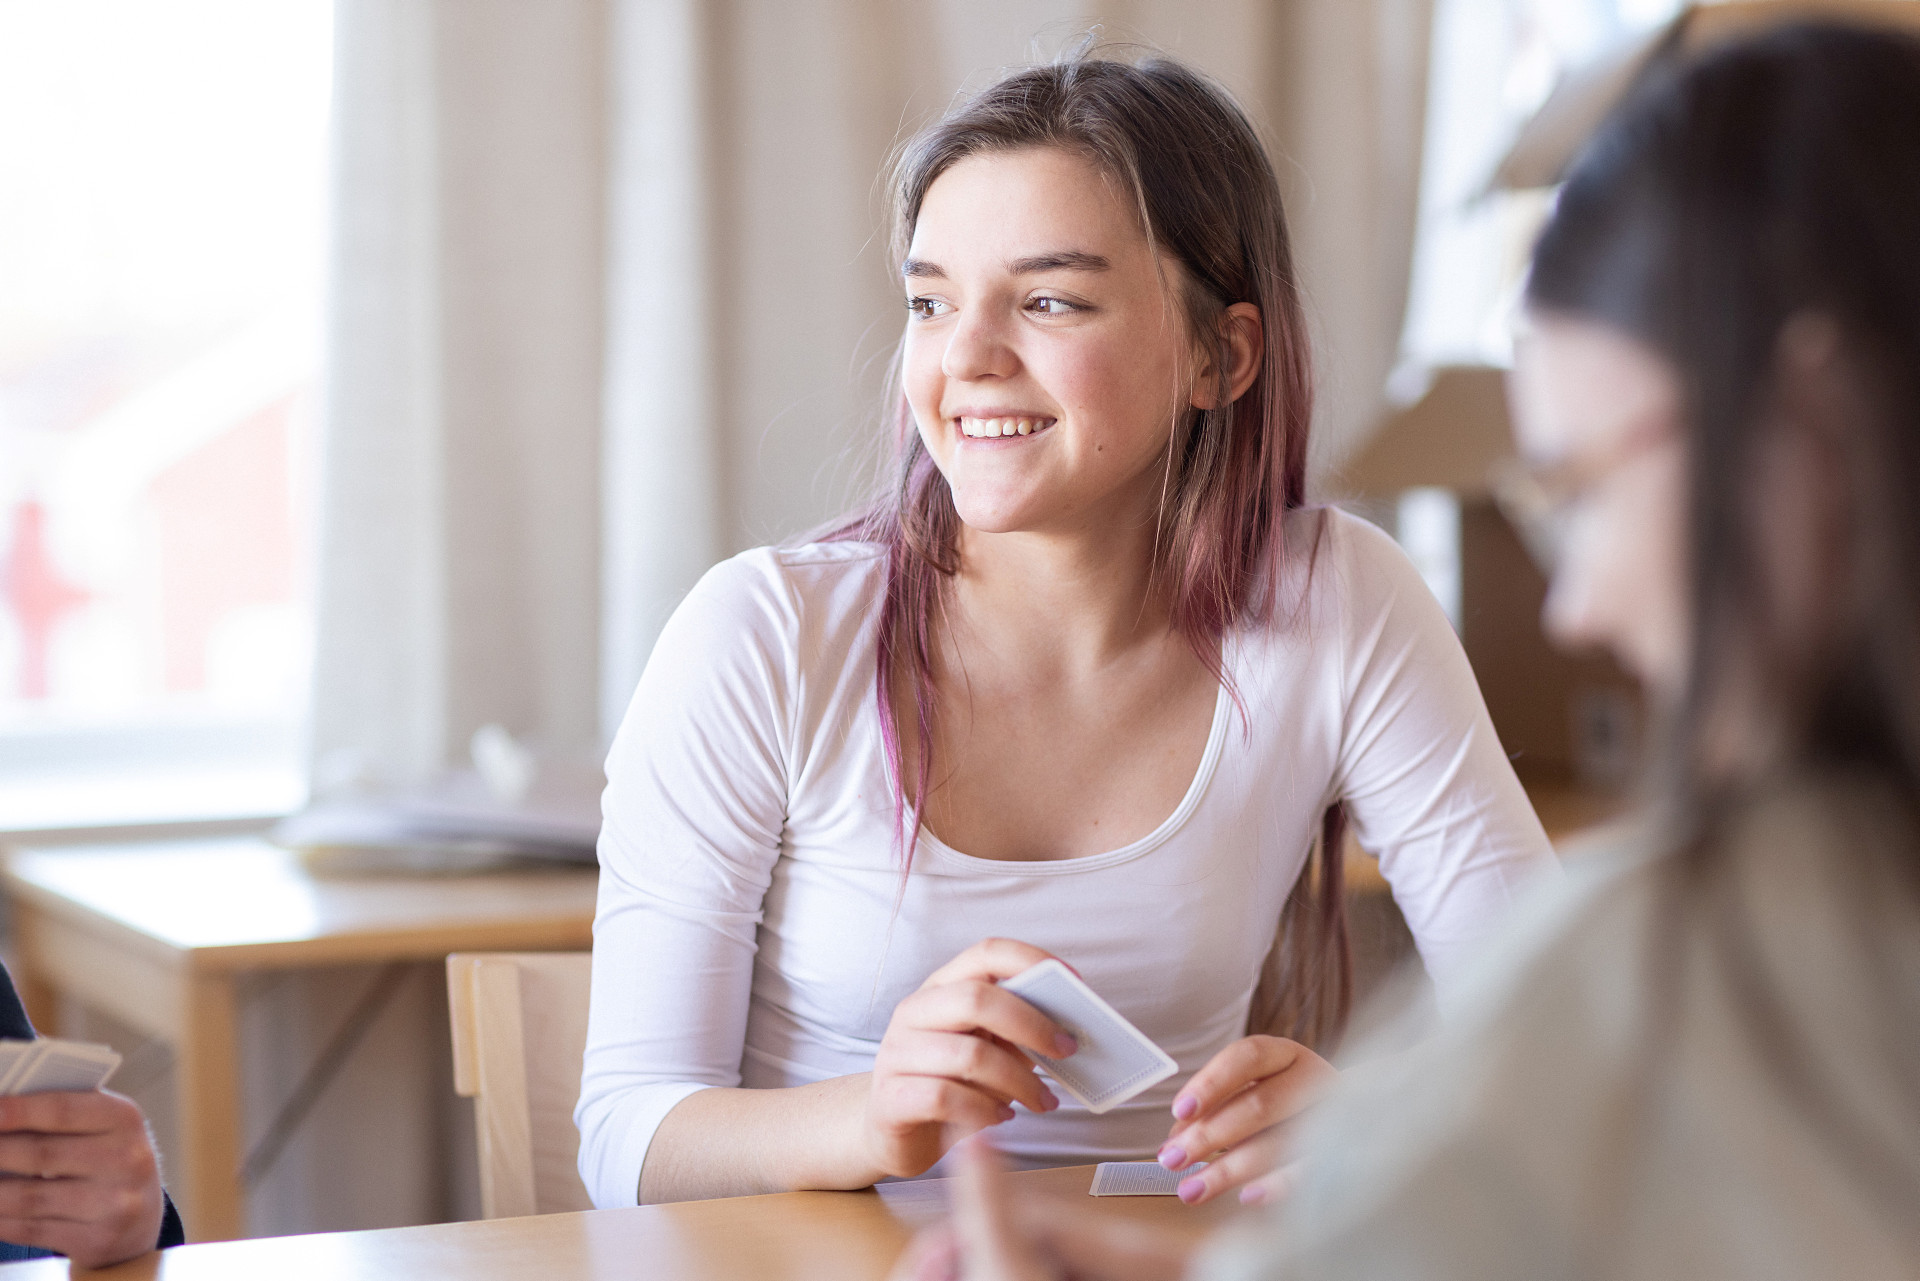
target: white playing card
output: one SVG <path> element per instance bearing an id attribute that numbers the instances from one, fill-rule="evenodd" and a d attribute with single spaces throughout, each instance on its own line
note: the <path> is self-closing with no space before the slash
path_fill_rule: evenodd
<path id="1" fill-rule="evenodd" d="M 1103 1114 L 1178 1071 L 1178 1064 L 1102 999 L 1088 985 L 1057 959 L 1048 959 L 998 985 L 1029 1002 L 1073 1035 L 1079 1045 L 1074 1055 L 1058 1060 L 1028 1050 L 1027 1054 L 1089 1111 Z"/>
<path id="2" fill-rule="evenodd" d="M 0 1040 L 0 1094 L 6 1093 L 5 1085 L 35 1043 L 30 1041 L 16 1040 Z"/>
<path id="3" fill-rule="evenodd" d="M 81 1042 L 44 1038 L 34 1041 L 0 1041 L 0 1093 L 9 1095 L 92 1090 L 102 1087 L 121 1063 L 121 1056 L 106 1046 Z"/>
<path id="4" fill-rule="evenodd" d="M 1106 1162 L 1097 1164 L 1089 1195 L 1107 1196 L 1177 1195 L 1178 1184 L 1205 1168 L 1206 1163 L 1196 1163 L 1178 1172 L 1168 1170 L 1157 1162 Z"/>

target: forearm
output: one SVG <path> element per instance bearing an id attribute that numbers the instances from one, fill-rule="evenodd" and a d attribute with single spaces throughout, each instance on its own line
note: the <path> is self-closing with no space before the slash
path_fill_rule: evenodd
<path id="1" fill-rule="evenodd" d="M 810 1189 L 850 1189 L 867 1187 L 883 1175 L 864 1148 L 861 1125 L 868 1085 L 867 1073 L 782 1089 L 705 1089 L 686 1097 L 665 1116 L 649 1144 L 640 1179 L 639 1199 L 642 1204 Z"/>

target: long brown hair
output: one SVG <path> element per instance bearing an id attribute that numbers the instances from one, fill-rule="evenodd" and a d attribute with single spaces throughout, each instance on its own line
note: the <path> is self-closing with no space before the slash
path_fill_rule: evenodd
<path id="1" fill-rule="evenodd" d="M 1815 22 L 1785 27 L 1661 74 L 1619 111 L 1575 166 L 1537 248 L 1528 293 L 1533 307 L 1600 322 L 1638 340 L 1663 357 L 1680 380 L 1687 457 L 1692 638 L 1687 684 L 1658 763 L 1658 810 L 1677 839 L 1663 870 L 1665 924 L 1654 940 L 1673 965 L 1648 968 L 1666 1018 L 1675 1018 L 1683 931 L 1711 940 L 1761 1061 L 1907 1223 L 1918 1169 L 1835 1089 L 1831 1048 L 1812 1043 L 1761 962 L 1750 916 L 1726 890 L 1740 824 L 1783 778 L 1865 778 L 1880 798 L 1873 841 L 1835 838 L 1808 858 L 1864 860 L 1893 853 L 1913 906 L 1920 906 L 1920 41 L 1894 32 Z M 1791 540 L 1832 550 L 1814 608 L 1782 597 L 1782 545 Z M 1809 464 L 1791 480 L 1818 501 L 1819 521 L 1767 507 L 1769 467 L 1786 442 Z M 1874 1017 L 1913 1052 L 1920 983 L 1909 973 L 1862 997 L 1887 1003 Z M 1645 1044 L 1671 1043 L 1656 1027 Z"/>
<path id="2" fill-rule="evenodd" d="M 1230 303 L 1251 302 L 1260 311 L 1265 339 L 1259 374 L 1246 394 L 1215 409 L 1189 411 L 1172 425 L 1168 474 L 1155 545 L 1155 574 L 1170 590 L 1173 626 L 1240 704 L 1222 660 L 1222 641 L 1232 629 L 1271 621 L 1280 602 L 1283 514 L 1304 504 L 1312 386 L 1308 340 L 1279 189 L 1271 163 L 1251 123 L 1224 89 L 1175 60 L 1081 55 L 1017 71 L 961 104 L 902 148 L 892 181 L 894 260 L 903 261 L 926 193 L 946 170 L 967 156 L 1040 147 L 1063 148 L 1089 157 L 1129 195 L 1154 250 L 1180 263 L 1186 286 L 1177 300 L 1191 342 L 1215 344 L 1217 370 L 1229 368 L 1220 321 Z M 960 522 L 947 484 L 920 439 L 904 396 L 894 387 L 888 409 L 897 454 L 891 493 L 826 535 L 879 542 L 888 552 L 886 597 L 880 621 L 876 683 L 886 754 L 894 769 L 896 814 L 902 834 L 918 831 L 927 795 L 932 741 L 934 637 L 948 582 L 958 568 Z M 1298 984 L 1325 986 L 1334 996 L 1304 1003 L 1343 1021 L 1350 980 L 1337 840 L 1321 843 L 1315 869 L 1301 879 L 1321 896 L 1317 911 L 1289 907 L 1286 940 Z M 913 724 L 898 725 L 890 693 L 898 680 L 912 693 Z M 902 744 L 908 732 L 917 746 L 915 777 L 904 777 Z M 911 861 L 912 838 L 903 837 L 903 865 Z"/>

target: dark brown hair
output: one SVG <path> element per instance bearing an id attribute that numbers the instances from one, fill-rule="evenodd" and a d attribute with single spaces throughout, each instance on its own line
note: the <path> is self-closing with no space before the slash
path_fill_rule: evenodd
<path id="1" fill-rule="evenodd" d="M 1830 1048 L 1810 1043 L 1759 960 L 1752 923 L 1727 887 L 1737 826 L 1781 781 L 1846 775 L 1893 799 L 1877 838 L 1893 851 L 1910 891 L 1920 886 L 1920 475 L 1920 42 L 1892 31 L 1811 22 L 1784 27 L 1659 74 L 1614 116 L 1575 166 L 1537 248 L 1527 296 L 1534 308 L 1598 321 L 1638 340 L 1666 360 L 1680 381 L 1686 454 L 1692 636 L 1687 684 L 1658 763 L 1657 799 L 1677 842 L 1664 870 L 1666 924 L 1654 938 L 1674 967 L 1649 966 L 1672 1018 L 1682 934 L 1692 927 L 1713 943 L 1758 1055 L 1874 1188 L 1905 1201 L 1899 1217 L 1909 1222 L 1916 1169 L 1831 1087 Z M 1781 592 L 1783 538 L 1831 551 L 1813 608 Z M 1812 463 L 1790 479 L 1824 514 L 1819 522 L 1766 507 L 1783 440 Z M 1884 1022 L 1911 1050 L 1917 985 L 1911 973 L 1862 998 L 1892 999 Z M 1823 860 L 1867 856 L 1837 832 Z"/>
<path id="2" fill-rule="evenodd" d="M 1259 374 L 1245 395 L 1216 409 L 1190 411 L 1173 424 L 1154 570 L 1170 591 L 1173 623 L 1203 664 L 1233 690 L 1221 662 L 1221 642 L 1230 629 L 1270 621 L 1278 604 L 1283 514 L 1303 504 L 1312 390 L 1308 342 L 1278 185 L 1268 156 L 1246 116 L 1221 87 L 1172 59 L 1078 55 L 1012 73 L 952 110 L 902 149 L 893 175 L 894 252 L 902 261 L 929 187 L 950 167 L 968 156 L 1038 147 L 1063 148 L 1089 157 L 1128 195 L 1155 250 L 1179 263 L 1186 286 L 1178 301 L 1191 340 L 1216 344 L 1216 369 L 1228 369 L 1220 320 L 1228 304 L 1248 301 L 1260 309 L 1265 343 Z M 947 484 L 920 440 L 904 396 L 894 390 L 889 407 L 896 452 L 893 492 L 828 535 L 877 541 L 889 549 L 887 592 L 880 627 L 876 688 L 903 832 L 917 831 L 929 781 L 934 633 L 947 582 L 958 568 L 959 519 Z M 1335 809 L 1315 872 L 1303 876 L 1284 923 L 1295 1000 L 1307 1013 L 1291 1030 L 1324 1035 L 1344 1020 L 1349 979 Z M 896 725 L 889 691 L 902 679 L 913 695 L 914 724 Z M 901 769 L 904 732 L 917 744 L 917 778 Z M 1310 882 L 1320 887 L 1312 906 L 1302 896 Z"/>

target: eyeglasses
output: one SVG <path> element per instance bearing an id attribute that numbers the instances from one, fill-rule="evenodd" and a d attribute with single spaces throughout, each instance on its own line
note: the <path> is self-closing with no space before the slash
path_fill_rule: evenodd
<path id="1" fill-rule="evenodd" d="M 1513 457 L 1496 465 L 1491 480 L 1496 504 L 1520 534 L 1533 560 L 1550 576 L 1562 560 L 1573 515 L 1604 484 L 1645 453 L 1675 438 L 1663 423 L 1625 434 L 1610 448 L 1540 464 Z"/>

